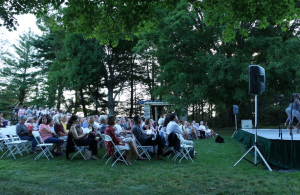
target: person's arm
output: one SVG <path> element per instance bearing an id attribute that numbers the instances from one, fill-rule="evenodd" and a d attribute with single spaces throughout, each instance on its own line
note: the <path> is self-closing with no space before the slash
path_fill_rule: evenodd
<path id="1" fill-rule="evenodd" d="M 181 135 L 183 134 L 183 133 L 178 124 L 174 124 L 172 128 L 174 128 L 175 133 L 177 133 Z"/>
<path id="2" fill-rule="evenodd" d="M 77 132 L 74 126 L 71 126 L 70 130 L 73 135 L 74 139 L 81 139 L 87 136 L 89 134 L 87 133 L 83 134 L 79 136 L 77 133 Z"/>
<path id="3" fill-rule="evenodd" d="M 22 131 L 22 127 L 19 125 L 16 126 L 16 131 L 17 135 L 19 135 L 21 137 L 26 135 L 26 131 Z"/>
<path id="4" fill-rule="evenodd" d="M 300 106 L 300 102 L 297 98 L 295 102 L 295 103 Z"/>

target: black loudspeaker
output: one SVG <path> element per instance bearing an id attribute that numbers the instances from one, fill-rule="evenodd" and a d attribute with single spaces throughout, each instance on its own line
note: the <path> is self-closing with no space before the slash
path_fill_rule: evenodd
<path id="1" fill-rule="evenodd" d="M 216 143 L 225 143 L 223 138 L 222 138 L 219 134 L 215 140 Z"/>
<path id="2" fill-rule="evenodd" d="M 261 93 L 265 91 L 265 72 L 264 68 L 261 67 L 257 65 L 250 65 L 249 68 L 249 94 L 252 95 L 260 95 Z"/>
<path id="3" fill-rule="evenodd" d="M 239 107 L 237 105 L 233 105 L 233 114 L 235 115 L 239 114 Z"/>

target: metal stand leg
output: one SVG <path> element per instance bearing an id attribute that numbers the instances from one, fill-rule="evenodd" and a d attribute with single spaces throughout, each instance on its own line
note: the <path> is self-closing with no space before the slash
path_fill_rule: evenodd
<path id="1" fill-rule="evenodd" d="M 233 138 L 237 132 L 237 116 L 235 114 L 235 130 L 231 138 Z"/>

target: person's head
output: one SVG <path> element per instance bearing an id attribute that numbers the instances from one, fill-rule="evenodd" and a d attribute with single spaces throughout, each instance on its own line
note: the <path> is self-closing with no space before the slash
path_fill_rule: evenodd
<path id="1" fill-rule="evenodd" d="M 38 106 L 34 105 L 34 109 L 38 108 L 36 107 Z"/>
<path id="2" fill-rule="evenodd" d="M 135 115 L 133 118 L 134 124 L 139 125 L 141 124 L 141 119 L 139 115 Z"/>
<path id="3" fill-rule="evenodd" d="M 74 115 L 70 116 L 70 117 L 67 124 L 67 129 L 70 129 L 73 124 L 77 124 L 78 116 L 77 115 Z"/>
<path id="4" fill-rule="evenodd" d="M 116 118 L 113 114 L 112 116 L 107 117 L 107 124 L 110 126 L 114 126 L 115 124 Z"/>
<path id="5" fill-rule="evenodd" d="M 169 116 L 167 116 L 164 121 L 163 127 L 167 127 L 167 126 L 170 121 L 170 120 Z"/>
<path id="6" fill-rule="evenodd" d="M 101 124 L 107 124 L 107 116 L 105 115 L 100 115 L 99 120 Z"/>
<path id="7" fill-rule="evenodd" d="M 164 118 L 160 118 L 158 121 L 159 126 L 160 125 L 163 125 L 165 119 Z"/>
<path id="8" fill-rule="evenodd" d="M 205 122 L 206 127 L 207 126 L 207 122 Z"/>
<path id="9" fill-rule="evenodd" d="M 49 120 L 48 120 L 47 116 L 43 115 L 40 119 L 38 123 L 38 125 L 43 124 L 49 124 Z"/>
<path id="10" fill-rule="evenodd" d="M 94 115 L 94 120 L 95 122 L 99 122 L 99 116 L 98 115 Z"/>
<path id="11" fill-rule="evenodd" d="M 27 119 L 26 115 L 22 115 L 21 117 L 20 115 L 20 123 L 23 124 L 25 123 Z"/>
<path id="12" fill-rule="evenodd" d="M 150 123 L 150 119 L 146 119 L 145 121 L 145 125 L 149 125 Z"/>
<path id="13" fill-rule="evenodd" d="M 120 124 L 121 123 L 121 119 L 120 118 L 116 118 L 116 124 Z"/>
<path id="14" fill-rule="evenodd" d="M 49 118 L 49 126 L 52 127 L 54 123 L 53 119 L 51 118 Z"/>
<path id="15" fill-rule="evenodd" d="M 33 123 L 33 117 L 28 117 L 27 122 L 28 123 Z"/>
<path id="16" fill-rule="evenodd" d="M 192 124 L 195 124 L 195 121 L 192 121 Z"/>
<path id="17" fill-rule="evenodd" d="M 66 123 L 68 119 L 67 120 L 67 115 L 62 115 L 62 122 L 65 123 Z"/>
<path id="18" fill-rule="evenodd" d="M 37 117 L 35 117 L 37 116 L 33 117 L 33 123 L 36 123 L 37 121 Z"/>
<path id="19" fill-rule="evenodd" d="M 176 113 L 171 113 L 169 116 L 170 121 L 174 121 L 178 120 Z"/>
<path id="20" fill-rule="evenodd" d="M 200 125 L 203 125 L 203 121 L 200 121 Z"/>
<path id="21" fill-rule="evenodd" d="M 127 123 L 130 124 L 131 123 L 131 119 L 129 118 L 127 118 Z"/>
<path id="22" fill-rule="evenodd" d="M 152 124 L 154 123 L 154 120 L 153 119 L 149 119 L 149 123 Z"/>
<path id="23" fill-rule="evenodd" d="M 55 114 L 57 115 L 54 115 L 53 120 L 54 123 L 60 123 L 61 122 L 61 118 L 59 114 Z"/>
<path id="24" fill-rule="evenodd" d="M 181 120 L 180 123 L 181 125 L 185 125 L 185 121 L 183 120 Z"/>
<path id="25" fill-rule="evenodd" d="M 95 119 L 93 118 L 95 117 L 89 117 L 88 123 L 90 124 L 94 124 Z"/>
<path id="26" fill-rule="evenodd" d="M 20 109 L 23 109 L 23 105 L 22 106 L 21 104 Z"/>

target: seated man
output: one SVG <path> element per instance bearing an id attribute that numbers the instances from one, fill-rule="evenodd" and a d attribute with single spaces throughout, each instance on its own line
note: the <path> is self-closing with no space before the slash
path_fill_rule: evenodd
<path id="1" fill-rule="evenodd" d="M 183 133 L 179 126 L 176 122 L 178 119 L 177 115 L 175 113 L 171 113 L 169 116 L 170 121 L 168 125 L 167 126 L 166 131 L 167 129 L 167 134 L 175 133 L 179 134 L 179 138 L 182 144 L 184 144 L 194 146 L 193 141 L 185 140 L 183 137 Z M 191 155 L 190 155 L 193 159 L 194 157 L 194 147 L 193 148 L 191 151 Z"/>
<path id="2" fill-rule="evenodd" d="M 146 134 L 146 132 L 145 131 L 141 129 L 141 119 L 139 115 L 135 115 L 133 119 L 134 123 L 132 130 L 132 132 L 135 136 L 136 138 L 142 146 L 153 146 L 158 145 L 157 154 L 157 158 L 158 160 L 162 160 L 163 159 L 159 156 L 163 154 L 164 157 L 172 153 L 172 151 L 166 152 L 165 148 L 164 143 L 161 136 L 159 134 L 153 135 L 155 134 Z"/>
<path id="3" fill-rule="evenodd" d="M 200 124 L 199 129 L 200 133 L 200 137 L 205 138 L 206 138 L 206 128 L 203 123 L 203 121 L 201 121 Z"/>
<path id="4" fill-rule="evenodd" d="M 32 134 L 32 131 L 28 130 L 24 123 L 25 123 L 26 119 L 27 119 L 25 115 L 21 116 L 20 117 L 20 121 L 16 126 L 16 132 L 18 136 L 19 136 L 21 140 L 27 140 L 32 141 L 32 145 L 31 148 L 32 148 L 31 153 L 36 153 L 35 148 L 36 150 L 37 143 L 35 139 Z"/>

